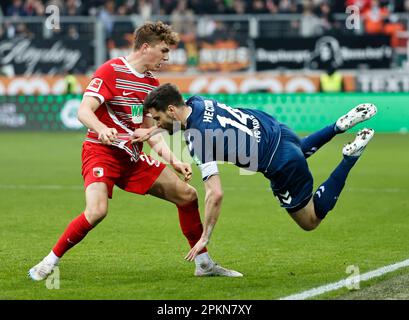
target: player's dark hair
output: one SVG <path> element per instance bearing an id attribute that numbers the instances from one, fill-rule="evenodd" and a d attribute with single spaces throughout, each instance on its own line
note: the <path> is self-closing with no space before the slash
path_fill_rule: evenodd
<path id="1" fill-rule="evenodd" d="M 147 22 L 145 23 L 134 31 L 134 40 L 133 49 L 136 50 L 140 49 L 144 43 L 148 43 L 148 44 L 153 46 L 163 41 L 170 46 L 177 44 L 179 41 L 179 37 L 177 33 L 172 30 L 171 26 L 166 24 L 161 21 L 155 22 Z"/>
<path id="2" fill-rule="evenodd" d="M 180 106 L 184 106 L 184 100 L 181 94 L 176 86 L 170 83 L 166 83 L 156 88 L 149 93 L 146 97 L 144 101 L 144 108 L 147 112 L 149 108 L 153 108 L 157 111 L 161 111 L 166 112 L 168 105 Z"/>

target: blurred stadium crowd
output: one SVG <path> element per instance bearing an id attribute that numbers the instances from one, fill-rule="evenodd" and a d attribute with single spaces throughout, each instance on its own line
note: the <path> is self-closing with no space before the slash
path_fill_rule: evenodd
<path id="1" fill-rule="evenodd" d="M 409 12 L 409 0 L 403 0 L 284 0 L 138 0 L 92 0 L 88 1 L 74 0 L 7 0 L 2 2 L 0 8 L 4 16 L 41 16 L 45 14 L 45 7 L 49 5 L 55 5 L 59 7 L 63 15 L 97 15 L 105 12 L 112 15 L 121 15 L 138 14 L 148 17 L 153 14 L 156 15 L 170 15 L 176 12 L 182 12 L 195 14 L 199 15 L 204 14 L 265 14 L 288 13 L 303 13 L 306 9 L 312 10 L 315 15 L 320 16 L 327 14 L 327 12 L 345 12 L 345 8 L 350 5 L 355 5 L 360 8 L 362 14 L 372 11 L 373 12 L 378 9 L 383 12 Z"/>
<path id="2" fill-rule="evenodd" d="M 301 19 L 291 24 L 291 28 L 299 30 L 301 36 L 314 36 L 338 31 L 341 27 L 334 18 L 335 13 L 345 13 L 347 6 L 354 5 L 360 7 L 360 14 L 363 19 L 364 32 L 368 34 L 377 34 L 382 33 L 391 34 L 397 30 L 401 31 L 406 29 L 405 23 L 400 23 L 398 13 L 409 13 L 409 0 L 253 0 L 122 0 L 92 0 L 88 1 L 74 0 L 10 0 L 1 2 L 0 16 L 15 17 L 45 16 L 47 6 L 53 5 L 59 8 L 61 16 L 96 16 L 103 22 L 107 37 L 116 32 L 129 32 L 134 26 L 123 22 L 118 22 L 115 18 L 123 16 L 138 15 L 144 20 L 150 20 L 152 16 L 165 15 L 169 17 L 176 30 L 181 33 L 190 33 L 195 26 L 194 20 L 197 15 L 247 15 L 262 14 L 266 15 L 289 14 L 296 14 L 301 15 Z M 0 37 L 4 36 L 9 38 L 19 34 L 29 37 L 33 36 L 28 27 L 23 24 L 18 25 L 7 23 L 0 27 Z M 223 25 L 209 19 L 204 21 L 205 27 L 197 26 L 199 32 L 210 33 L 217 31 L 223 31 Z M 75 39 L 81 31 L 72 26 L 67 35 Z"/>
<path id="3" fill-rule="evenodd" d="M 127 55 L 132 47 L 134 29 L 147 21 L 161 20 L 171 25 L 180 35 L 178 46 L 171 51 L 170 60 L 161 70 L 161 81 L 174 83 L 185 93 L 225 93 L 269 92 L 280 93 L 305 92 L 409 92 L 409 0 L 42 0 L 0 0 L 0 95 L 35 94 L 82 93 L 96 68 L 110 58 Z M 14 126 L 24 127 L 16 112 L 5 109 L 3 117 Z M 31 126 L 45 128 L 61 124 L 44 123 L 41 119 Z M 49 21 L 56 23 L 50 27 Z"/>
<path id="4" fill-rule="evenodd" d="M 146 20 L 161 20 L 172 25 L 181 36 L 181 41 L 172 55 L 172 62 L 163 70 L 176 72 L 231 71 L 257 71 L 291 69 L 329 69 L 327 66 L 352 70 L 362 67 L 384 69 L 403 67 L 409 55 L 408 37 L 409 21 L 409 0 L 110 0 L 2 0 L 0 6 L 0 42 L 7 57 L 0 60 L 0 65 L 8 65 L 13 72 L 0 71 L 6 74 L 22 74 L 30 75 L 35 73 L 62 74 L 67 67 L 60 61 L 58 66 L 49 56 L 55 55 L 69 58 L 73 56 L 71 49 L 82 57 L 70 72 L 85 74 L 107 59 L 126 54 L 133 41 L 133 30 Z M 359 28 L 349 27 L 347 21 L 351 13 L 350 6 L 354 6 L 353 14 L 359 13 Z M 58 11 L 62 28 L 49 28 L 46 23 Z M 36 52 L 38 61 L 47 61 L 41 66 L 27 58 L 29 50 Z M 271 41 L 271 38 L 280 38 L 280 41 Z"/>

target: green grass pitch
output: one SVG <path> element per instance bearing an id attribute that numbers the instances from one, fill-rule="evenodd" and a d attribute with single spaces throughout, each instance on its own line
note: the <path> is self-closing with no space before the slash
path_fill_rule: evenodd
<path id="1" fill-rule="evenodd" d="M 189 248 L 179 228 L 176 209 L 173 205 L 149 196 L 132 195 L 115 187 L 114 198 L 110 201 L 108 217 L 90 233 L 84 240 L 65 255 L 60 264 L 60 289 L 48 289 L 45 282 L 34 282 L 28 279 L 26 271 L 48 253 L 71 219 L 81 213 L 84 207 L 80 159 L 83 133 L 0 133 L 2 143 L 0 165 L 0 299 L 259 299 L 275 299 L 347 278 L 346 268 L 350 265 L 358 266 L 362 273 L 409 258 L 409 139 L 408 135 L 377 134 L 351 173 L 335 209 L 330 213 L 317 230 L 310 232 L 302 231 L 280 207 L 269 189 L 268 181 L 260 174 L 249 176 L 238 175 L 238 168 L 231 165 L 220 166 L 225 195 L 222 212 L 208 248 L 214 260 L 225 266 L 244 273 L 244 278 L 197 278 L 193 276 L 194 264 L 183 259 Z M 335 138 L 308 161 L 317 186 L 325 180 L 340 160 L 342 145 L 352 139 L 354 134 L 345 134 Z M 362 284 L 363 288 L 406 274 L 409 270 L 402 270 Z M 193 186 L 198 189 L 203 217 L 203 188 L 198 170 L 194 168 Z M 349 293 L 344 289 L 315 298 L 335 298 Z"/>

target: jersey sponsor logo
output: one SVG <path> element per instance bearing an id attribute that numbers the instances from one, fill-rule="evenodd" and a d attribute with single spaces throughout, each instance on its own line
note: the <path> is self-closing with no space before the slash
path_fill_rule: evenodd
<path id="1" fill-rule="evenodd" d="M 132 118 L 131 117 L 132 121 L 135 124 L 139 124 L 143 122 L 143 105 L 133 105 L 131 106 Z"/>
<path id="2" fill-rule="evenodd" d="M 102 85 L 103 81 L 102 79 L 98 78 L 94 78 L 89 84 L 87 88 L 87 90 L 93 91 L 98 93 Z"/>
<path id="3" fill-rule="evenodd" d="M 127 96 L 133 93 L 134 92 L 129 92 L 123 91 L 122 95 L 123 93 L 123 96 Z"/>
<path id="4" fill-rule="evenodd" d="M 103 177 L 104 175 L 104 169 L 101 167 L 97 167 L 93 168 L 93 176 L 97 178 Z"/>

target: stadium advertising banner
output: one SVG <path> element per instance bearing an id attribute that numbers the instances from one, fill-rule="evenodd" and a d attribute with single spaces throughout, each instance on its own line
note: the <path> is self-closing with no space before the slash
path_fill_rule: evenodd
<path id="1" fill-rule="evenodd" d="M 365 101 L 370 101 L 377 105 L 382 111 L 382 117 L 376 117 L 371 120 L 371 125 L 379 132 L 398 132 L 407 133 L 409 129 L 409 109 L 407 104 L 409 93 L 384 93 L 330 94 L 314 93 L 310 94 L 286 93 L 277 94 L 261 93 L 244 93 L 228 94 L 224 93 L 212 94 L 207 93 L 202 95 L 225 103 L 233 107 L 238 107 L 258 109 L 273 115 L 280 121 L 284 122 L 297 131 L 313 132 L 334 121 L 334 115 L 345 113 L 345 106 L 352 106 Z M 77 119 L 77 113 L 81 100 L 81 95 L 47 95 L 29 96 L 22 95 L 18 96 L 0 96 L 0 131 L 20 130 L 25 131 L 31 130 L 40 131 L 67 131 L 84 130 L 83 126 Z M 185 98 L 189 95 L 185 94 Z"/>
<path id="2" fill-rule="evenodd" d="M 42 95 L 55 94 L 64 94 L 66 89 L 66 83 L 64 77 L 60 76 L 31 76 L 3 77 L 0 76 L 0 95 L 16 95 L 20 94 L 29 95 L 38 94 Z M 91 79 L 90 77 L 83 75 L 76 76 L 77 81 L 78 81 L 75 93 L 81 94 L 85 90 Z"/>
<path id="3" fill-rule="evenodd" d="M 284 38 L 280 39 L 260 38 L 255 40 L 256 54 L 256 69 L 259 71 L 281 68 L 296 69 L 325 69 L 330 63 L 339 69 L 354 69 L 362 67 L 374 69 L 379 68 L 389 68 L 391 64 L 393 50 L 390 45 L 390 40 L 389 36 L 345 36 L 339 37 L 327 36 L 307 38 Z"/>
<path id="4" fill-rule="evenodd" d="M 247 70 L 250 65 L 250 55 L 248 46 L 244 43 L 240 43 L 238 40 L 230 39 L 226 39 L 226 40 L 210 41 L 203 40 L 199 42 L 199 49 L 198 64 L 197 68 L 201 71 L 224 71 L 226 72 Z"/>
<path id="5" fill-rule="evenodd" d="M 158 74 L 161 83 L 175 83 L 183 93 L 221 93 L 272 92 L 276 93 L 295 92 L 315 92 L 319 91 L 319 76 L 303 74 L 295 75 L 285 75 L 261 74 L 253 73 L 255 74 L 237 75 L 217 74 L 197 76 L 180 76 L 176 77 L 169 74 Z M 48 77 L 18 77 L 12 78 L 0 77 L 0 95 L 35 94 L 61 94 L 65 93 L 65 82 L 63 77 L 54 76 L 56 77 L 46 76 Z M 355 91 L 355 79 L 353 74 L 344 74 L 344 86 L 346 91 Z M 87 86 L 90 80 L 89 76 L 77 76 L 78 83 L 75 93 L 81 94 Z"/>
<path id="6" fill-rule="evenodd" d="M 81 101 L 81 96 L 60 95 L 38 96 L 22 96 L 0 96 L 0 130 L 25 130 L 48 131 L 68 131 L 81 129 L 83 126 L 77 119 L 77 111 Z"/>
<path id="7" fill-rule="evenodd" d="M 89 67 L 93 65 L 94 54 L 93 47 L 89 45 L 89 41 L 85 40 L 70 40 L 62 38 L 55 40 L 36 38 L 30 39 L 17 37 L 12 39 L 0 39 L 0 65 L 10 70 L 16 75 L 24 75 L 28 76 L 38 74 L 45 74 L 47 75 L 60 74 L 70 70 L 76 73 L 85 73 Z"/>
<path id="8" fill-rule="evenodd" d="M 164 67 L 163 71 L 168 72 L 185 72 L 190 70 L 203 72 L 212 71 L 223 71 L 227 72 L 242 71 L 248 70 L 251 62 L 250 50 L 246 42 L 238 39 L 225 39 L 182 39 L 179 43 L 177 48 L 171 49 L 169 62 Z M 110 50 L 110 58 L 128 54 L 130 50 L 129 47 L 119 48 L 114 45 Z"/>
<path id="9" fill-rule="evenodd" d="M 381 72 L 373 74 L 375 73 L 365 74 L 367 73 L 358 74 L 356 78 L 356 90 L 362 92 L 409 92 L 409 72 Z"/>

